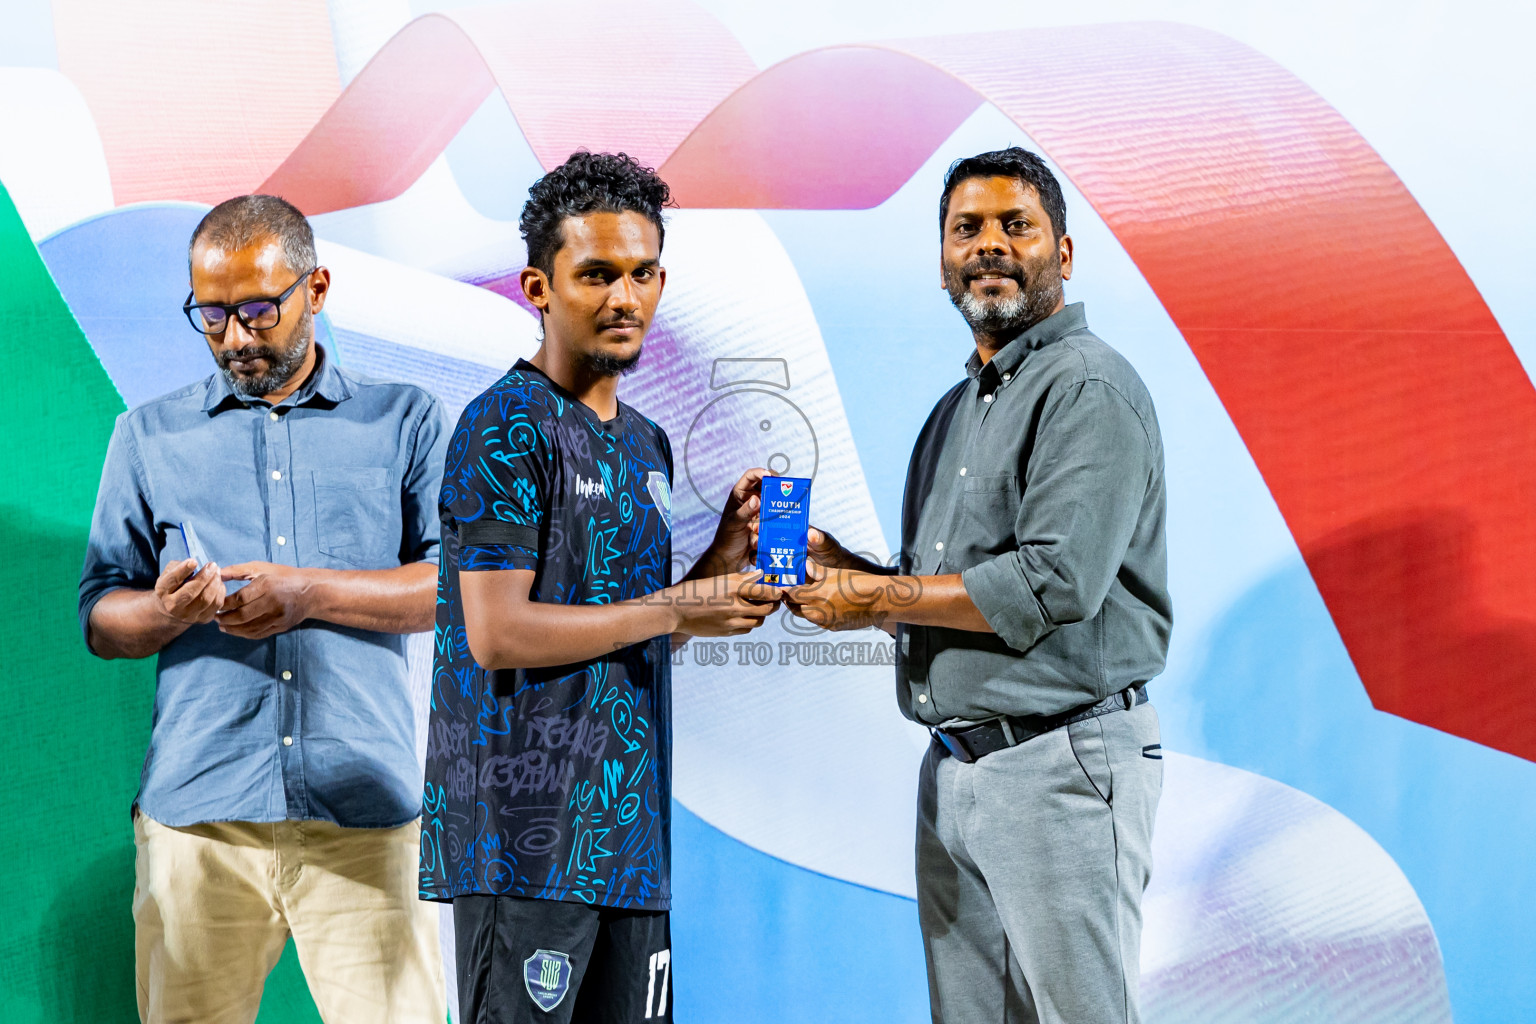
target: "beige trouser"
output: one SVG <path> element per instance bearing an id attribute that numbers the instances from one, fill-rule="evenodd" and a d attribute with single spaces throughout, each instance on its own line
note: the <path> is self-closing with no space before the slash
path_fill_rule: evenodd
<path id="1" fill-rule="evenodd" d="M 326 1024 L 443 1024 L 447 1013 L 436 905 L 417 900 L 419 821 L 389 829 L 352 829 L 321 821 L 291 821 L 263 824 L 226 821 L 173 829 L 136 813 L 135 913 L 138 1014 L 148 1024 L 248 1024 L 256 1018 L 265 981 L 291 934 L 315 1004 Z"/>

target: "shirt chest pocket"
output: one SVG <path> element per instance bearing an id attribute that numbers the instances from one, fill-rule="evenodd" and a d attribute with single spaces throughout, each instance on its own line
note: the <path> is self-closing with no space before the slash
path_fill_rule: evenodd
<path id="1" fill-rule="evenodd" d="M 966 476 L 960 498 L 959 521 L 956 525 L 956 541 L 965 548 L 977 553 L 996 554 L 1015 548 L 1014 527 L 1020 504 L 1016 476 L 1012 474 Z"/>
<path id="2" fill-rule="evenodd" d="M 398 487 L 392 486 L 389 471 L 378 467 L 344 467 L 312 471 L 311 479 L 318 552 L 326 559 L 342 562 L 351 567 L 368 569 L 387 568 L 398 565 L 402 515 Z"/>

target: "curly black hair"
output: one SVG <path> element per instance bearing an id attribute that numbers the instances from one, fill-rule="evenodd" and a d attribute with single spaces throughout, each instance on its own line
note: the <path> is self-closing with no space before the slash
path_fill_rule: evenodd
<path id="1" fill-rule="evenodd" d="M 1059 182 L 1041 158 L 1034 153 L 1019 147 L 1011 147 L 956 160 L 946 173 L 939 212 L 941 239 L 952 193 L 957 186 L 967 179 L 982 177 L 998 177 L 1013 178 L 1035 189 L 1044 212 L 1049 216 L 1057 240 L 1066 233 L 1066 214 L 1065 201 Z"/>
<path id="2" fill-rule="evenodd" d="M 625 154 L 591 153 L 583 150 L 573 153 L 564 164 L 549 171 L 529 188 L 529 199 L 521 212 L 519 227 L 526 244 L 528 264 L 548 274 L 553 272 L 554 256 L 564 243 L 560 225 L 565 218 L 595 212 L 637 212 L 647 217 L 656 226 L 660 240 L 664 241 L 663 208 L 673 204 L 669 187 L 653 170 Z"/>

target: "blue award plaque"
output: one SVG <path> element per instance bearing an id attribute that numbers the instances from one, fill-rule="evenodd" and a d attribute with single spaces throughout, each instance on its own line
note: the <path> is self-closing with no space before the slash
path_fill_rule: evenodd
<path id="1" fill-rule="evenodd" d="M 194 572 L 200 571 L 208 562 L 209 558 L 191 522 L 183 521 L 166 533 L 168 545 L 179 538 L 179 547 L 173 553 L 177 561 L 190 557 L 196 561 Z"/>
<path id="2" fill-rule="evenodd" d="M 809 517 L 809 494 L 811 481 L 805 478 L 785 477 L 764 477 L 761 482 L 757 565 L 765 574 L 763 582 L 773 585 L 790 586 L 804 583 Z"/>
<path id="3" fill-rule="evenodd" d="M 191 521 L 182 521 L 167 531 L 167 549 L 171 551 L 172 561 L 179 561 L 189 557 L 195 560 L 196 564 L 193 573 L 200 572 L 211 560 Z M 249 580 L 235 579 L 225 581 L 226 593 L 234 593 L 247 585 Z"/>

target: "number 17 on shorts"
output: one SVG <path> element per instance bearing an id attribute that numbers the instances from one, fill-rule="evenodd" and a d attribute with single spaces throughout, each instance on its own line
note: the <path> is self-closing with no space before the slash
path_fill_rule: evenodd
<path id="1" fill-rule="evenodd" d="M 670 948 L 652 954 L 649 959 L 649 979 L 647 989 L 645 1019 L 662 1018 L 666 1017 L 670 975 Z"/>

